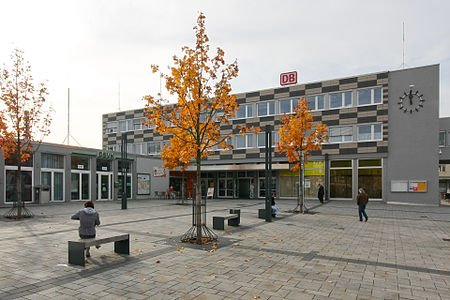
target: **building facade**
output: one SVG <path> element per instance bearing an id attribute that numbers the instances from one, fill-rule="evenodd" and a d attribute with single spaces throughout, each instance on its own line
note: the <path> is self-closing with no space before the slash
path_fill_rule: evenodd
<path id="1" fill-rule="evenodd" d="M 43 143 L 36 150 L 32 157 L 22 165 L 23 200 L 27 203 L 61 203 L 73 201 L 110 201 L 122 198 L 123 176 L 126 172 L 126 179 L 127 199 L 152 199 L 157 191 L 166 191 L 169 183 L 169 179 L 160 159 L 147 156 L 129 154 L 126 160 L 122 160 L 121 153 L 96 149 L 55 144 Z M 0 195 L 3 195 L 0 206 L 11 206 L 17 199 L 16 175 L 17 169 L 15 161 L 0 159 Z"/>
<path id="2" fill-rule="evenodd" d="M 328 126 L 329 141 L 323 145 L 323 150 L 313 152 L 306 165 L 305 174 L 305 196 L 311 199 L 316 198 L 318 182 L 324 184 L 327 199 L 338 199 L 355 200 L 358 188 L 363 187 L 369 194 L 370 198 L 388 202 L 439 205 L 438 178 L 439 85 L 439 64 L 422 67 L 360 75 L 332 80 L 294 85 L 244 93 L 236 95 L 239 108 L 231 124 L 221 126 L 222 134 L 232 134 L 231 142 L 235 148 L 231 151 L 217 150 L 202 162 L 202 193 L 206 193 L 207 187 L 214 187 L 214 196 L 218 198 L 250 198 L 253 187 L 257 198 L 264 198 L 267 193 L 275 192 L 278 198 L 296 198 L 298 194 L 299 173 L 291 171 L 285 156 L 277 153 L 273 144 L 272 173 L 271 187 L 265 186 L 264 162 L 265 158 L 265 144 L 264 133 L 241 135 L 237 127 L 245 123 L 250 126 L 274 126 L 273 137 L 276 144 L 282 116 L 293 112 L 299 97 L 307 97 L 315 121 L 321 121 Z M 115 112 L 103 115 L 103 150 L 118 151 L 121 146 L 122 134 L 127 133 L 128 152 L 158 157 L 164 143 L 169 143 L 170 136 L 156 134 L 153 129 L 143 126 L 144 109 L 121 112 Z M 194 167 L 183 172 L 170 171 L 170 184 L 188 198 L 193 196 L 195 177 Z"/>
<path id="3" fill-rule="evenodd" d="M 450 116 L 445 118 L 440 118 L 439 121 L 439 192 L 441 200 L 450 200 Z"/>

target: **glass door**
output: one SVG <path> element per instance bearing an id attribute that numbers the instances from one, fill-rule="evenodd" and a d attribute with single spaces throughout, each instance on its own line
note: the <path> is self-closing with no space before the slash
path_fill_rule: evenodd
<path id="1" fill-rule="evenodd" d="M 64 189 L 64 176 L 63 172 L 51 170 L 43 170 L 41 174 L 41 185 L 42 183 L 41 191 L 41 201 L 46 201 L 42 198 L 48 198 L 48 201 L 63 201 Z"/>
<path id="2" fill-rule="evenodd" d="M 102 200 L 111 200 L 111 186 L 112 186 L 111 182 L 112 174 L 108 172 L 109 173 L 103 173 L 98 172 L 97 175 L 96 181 L 97 191 L 96 195 L 97 199 Z"/>
<path id="3" fill-rule="evenodd" d="M 219 197 L 232 198 L 233 198 L 234 192 L 234 186 L 233 181 L 235 181 L 231 178 L 223 179 L 225 178 L 220 178 L 219 181 L 219 187 L 218 192 Z"/>
<path id="4" fill-rule="evenodd" d="M 88 200 L 90 199 L 89 194 L 90 189 L 89 180 L 89 173 L 76 172 L 72 172 L 71 175 L 71 200 Z"/>

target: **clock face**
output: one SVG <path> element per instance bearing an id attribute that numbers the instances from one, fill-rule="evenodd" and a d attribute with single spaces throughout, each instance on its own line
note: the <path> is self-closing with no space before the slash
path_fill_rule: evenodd
<path id="1" fill-rule="evenodd" d="M 423 104 L 425 100 L 422 93 L 421 95 L 416 89 L 415 91 L 411 88 L 408 92 L 404 92 L 404 94 L 398 98 L 400 99 L 398 103 L 399 105 L 399 109 L 403 111 L 404 113 L 408 113 L 408 111 L 411 115 L 413 112 L 419 112 L 420 109 L 423 108 Z"/>

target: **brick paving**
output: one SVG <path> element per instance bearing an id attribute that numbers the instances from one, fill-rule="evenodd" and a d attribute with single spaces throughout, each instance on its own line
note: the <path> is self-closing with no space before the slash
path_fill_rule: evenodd
<path id="1" fill-rule="evenodd" d="M 320 205 L 312 200 L 308 202 L 311 214 L 300 215 L 288 213 L 295 205 L 295 201 L 278 201 L 281 211 L 279 217 L 269 223 L 257 218 L 257 210 L 264 207 L 263 202 L 254 200 L 208 200 L 208 226 L 212 227 L 212 215 L 225 213 L 229 208 L 241 207 L 241 225 L 237 227 L 225 227 L 224 231 L 214 230 L 220 236 L 216 251 L 210 251 L 211 247 L 197 247 L 179 242 L 179 237 L 189 229 L 191 224 L 191 205 L 175 205 L 173 201 L 150 200 L 146 201 L 129 201 L 127 210 L 121 210 L 120 202 L 97 202 L 96 207 L 100 214 L 102 224 L 98 229 L 98 236 L 114 233 L 131 233 L 130 256 L 123 256 L 113 253 L 113 243 L 103 245 L 100 249 L 91 249 L 92 256 L 84 268 L 67 264 L 67 240 L 77 239 L 78 222 L 69 217 L 82 206 L 81 202 L 30 207 L 36 217 L 19 221 L 0 218 L 0 299 L 408 299 L 450 299 L 450 240 L 450 207 L 404 206 L 370 202 L 367 209 L 369 222 L 359 222 L 356 206 L 352 202 L 334 201 Z M 0 209 L 2 215 L 8 210 Z"/>

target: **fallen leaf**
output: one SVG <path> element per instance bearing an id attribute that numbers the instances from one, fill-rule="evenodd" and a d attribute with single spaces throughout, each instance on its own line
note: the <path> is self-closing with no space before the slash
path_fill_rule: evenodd
<path id="1" fill-rule="evenodd" d="M 160 263 L 160 260 L 157 260 L 154 262 L 159 263 Z"/>
<path id="2" fill-rule="evenodd" d="M 212 274 L 216 273 L 214 271 L 210 271 L 211 275 Z"/>
<path id="3" fill-rule="evenodd" d="M 258 295 L 254 294 L 253 297 L 253 299 L 258 299 L 261 297 Z"/>
<path id="4" fill-rule="evenodd" d="M 246 262 L 247 262 L 251 261 L 248 259 L 243 260 Z"/>
<path id="5" fill-rule="evenodd" d="M 176 251 L 180 251 L 180 249 L 178 248 L 176 248 Z"/>
<path id="6" fill-rule="evenodd" d="M 86 263 L 90 263 L 89 262 L 86 258 L 85 261 Z"/>
<path id="7" fill-rule="evenodd" d="M 136 250 L 137 252 L 141 250 L 139 248 L 135 248 L 135 252 Z"/>
<path id="8" fill-rule="evenodd" d="M 144 281 L 148 280 L 146 278 L 142 278 L 143 282 Z"/>

